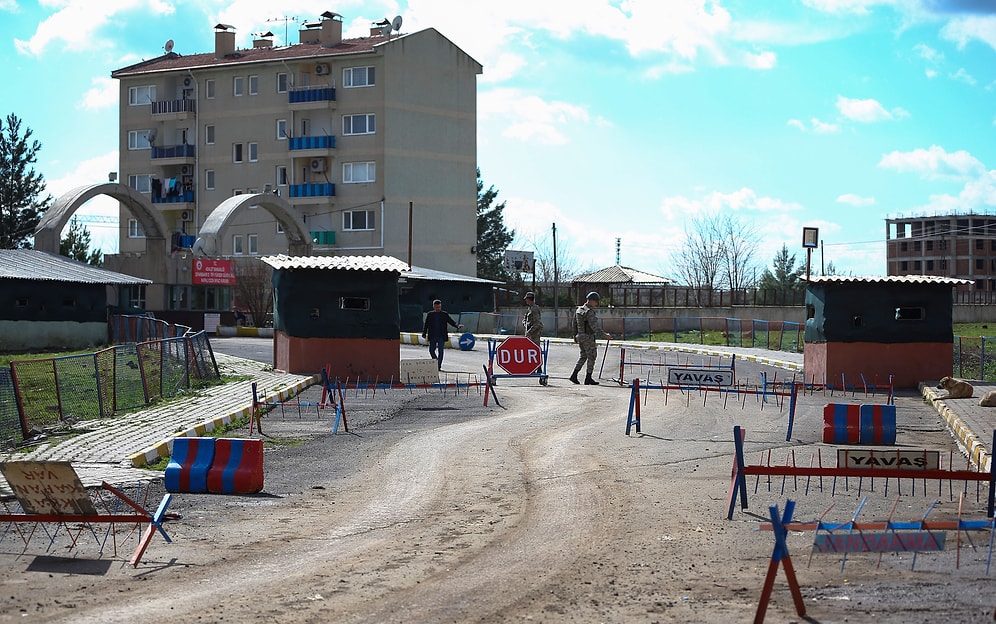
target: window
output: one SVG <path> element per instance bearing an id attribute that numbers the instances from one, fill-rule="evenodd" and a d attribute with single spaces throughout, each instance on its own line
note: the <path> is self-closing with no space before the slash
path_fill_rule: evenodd
<path id="1" fill-rule="evenodd" d="M 276 166 L 276 186 L 288 186 L 288 168 L 285 166 Z"/>
<path id="2" fill-rule="evenodd" d="M 231 288 L 216 286 L 196 286 L 173 285 L 169 287 L 169 294 L 168 307 L 172 310 L 198 310 L 231 311 Z"/>
<path id="3" fill-rule="evenodd" d="M 983 250 L 984 248 L 984 240 L 980 239 L 976 239 L 975 242 L 975 249 L 979 250 Z"/>
<path id="4" fill-rule="evenodd" d="M 128 131 L 128 150 L 134 150 L 151 149 L 151 130 L 140 130 L 136 131 Z"/>
<path id="5" fill-rule="evenodd" d="M 151 193 L 152 185 L 152 174 L 142 174 L 140 175 L 129 175 L 129 186 L 138 192 L 143 193 Z"/>
<path id="6" fill-rule="evenodd" d="M 134 285 L 122 285 L 120 298 L 123 305 L 133 308 L 144 309 L 146 305 L 146 285 L 142 284 Z"/>
<path id="7" fill-rule="evenodd" d="M 278 119 L 276 123 L 276 136 L 277 140 L 287 140 L 287 119 Z"/>
<path id="8" fill-rule="evenodd" d="M 215 190 L 215 170 L 205 170 L 205 190 Z"/>
<path id="9" fill-rule="evenodd" d="M 144 238 L 145 234 L 140 222 L 136 219 L 128 219 L 128 238 Z"/>
<path id="10" fill-rule="evenodd" d="M 357 87 L 374 86 L 374 67 L 354 67 L 344 69 L 343 80 L 343 86 L 347 88 Z"/>
<path id="11" fill-rule="evenodd" d="M 286 93 L 288 90 L 288 73 L 281 72 L 276 74 L 276 91 L 279 93 Z"/>
<path id="12" fill-rule="evenodd" d="M 129 106 L 138 106 L 150 104 L 156 101 L 156 85 L 146 85 L 148 86 L 130 87 L 129 90 Z"/>
<path id="13" fill-rule="evenodd" d="M 921 251 L 921 241 L 915 241 L 914 244 L 914 251 Z"/>
<path id="14" fill-rule="evenodd" d="M 914 271 L 915 271 L 919 273 L 922 269 L 922 265 L 921 261 L 917 260 L 915 261 L 914 262 Z"/>
<path id="15" fill-rule="evenodd" d="M 233 189 L 232 194 L 232 196 L 238 196 L 244 193 L 242 189 Z"/>
<path id="16" fill-rule="evenodd" d="M 258 162 L 258 143 L 250 142 L 248 145 L 248 160 L 251 162 Z"/>
<path id="17" fill-rule="evenodd" d="M 211 145 L 215 143 L 215 126 L 210 124 L 205 126 L 205 144 Z"/>
<path id="18" fill-rule="evenodd" d="M 925 249 L 928 251 L 932 251 L 934 247 L 934 242 L 932 241 L 926 241 L 925 244 Z"/>
<path id="19" fill-rule="evenodd" d="M 233 77 L 233 96 L 238 97 L 243 96 L 244 92 L 244 77 L 240 76 L 235 76 L 237 77 Z"/>
<path id="20" fill-rule="evenodd" d="M 933 260 L 927 260 L 926 263 L 926 270 L 929 271 L 933 271 L 934 269 L 934 264 L 935 264 Z"/>
<path id="21" fill-rule="evenodd" d="M 232 247 L 233 251 L 233 255 L 240 256 L 244 254 L 243 247 L 243 235 L 234 235 Z"/>
<path id="22" fill-rule="evenodd" d="M 258 94 L 259 88 L 259 75 L 250 75 L 248 78 L 248 92 L 250 96 L 254 96 Z"/>
<path id="23" fill-rule="evenodd" d="M 984 269 L 984 260 L 978 257 L 975 261 L 975 269 L 980 270 Z"/>
<path id="24" fill-rule="evenodd" d="M 895 320 L 900 321 L 917 321 L 925 319 L 925 309 L 921 307 L 897 307 L 895 310 Z"/>
<path id="25" fill-rule="evenodd" d="M 375 133 L 375 114 L 361 114 L 359 115 L 349 115 L 343 116 L 343 135 L 371 134 Z"/>
<path id="26" fill-rule="evenodd" d="M 901 242 L 900 245 L 900 251 L 904 252 L 908 251 L 908 243 L 906 242 Z"/>
<path id="27" fill-rule="evenodd" d="M 233 163 L 242 163 L 244 159 L 243 152 L 243 143 L 234 143 L 233 146 Z"/>
<path id="28" fill-rule="evenodd" d="M 342 179 L 343 183 L 366 183 L 375 181 L 375 162 L 358 162 L 356 163 L 344 163 Z"/>
<path id="29" fill-rule="evenodd" d="M 370 230 L 374 229 L 374 211 L 355 210 L 357 211 L 347 211 L 343 213 L 343 230 L 348 231 Z"/>
<path id="30" fill-rule="evenodd" d="M 247 243 L 248 251 L 249 255 L 258 255 L 259 252 L 258 247 L 258 234 L 247 234 Z"/>
<path id="31" fill-rule="evenodd" d="M 370 310 L 370 298 L 366 297 L 340 297 L 340 309 L 345 310 L 368 311 Z"/>
<path id="32" fill-rule="evenodd" d="M 907 261 L 901 261 L 900 265 L 901 269 L 900 270 L 906 272 L 904 271 L 908 271 L 909 266 L 909 262 Z"/>
<path id="33" fill-rule="evenodd" d="M 206 99 L 214 99 L 216 91 L 216 81 L 212 79 L 205 80 L 205 95 Z"/>

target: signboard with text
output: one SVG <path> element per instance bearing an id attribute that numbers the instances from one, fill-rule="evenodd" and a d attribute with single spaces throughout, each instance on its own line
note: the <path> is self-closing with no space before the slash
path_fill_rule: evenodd
<path id="1" fill-rule="evenodd" d="M 236 284 L 235 262 L 231 260 L 222 260 L 197 258 L 193 260 L 192 283 L 196 285 L 208 285 L 231 286 Z"/>

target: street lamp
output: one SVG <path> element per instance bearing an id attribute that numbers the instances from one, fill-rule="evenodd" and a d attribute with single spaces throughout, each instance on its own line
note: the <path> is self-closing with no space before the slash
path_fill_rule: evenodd
<path id="1" fill-rule="evenodd" d="M 818 228 L 812 227 L 803 227 L 803 239 L 802 246 L 807 250 L 806 265 L 806 274 L 807 282 L 809 281 L 811 273 L 811 258 L 812 250 L 818 246 L 819 242 Z"/>

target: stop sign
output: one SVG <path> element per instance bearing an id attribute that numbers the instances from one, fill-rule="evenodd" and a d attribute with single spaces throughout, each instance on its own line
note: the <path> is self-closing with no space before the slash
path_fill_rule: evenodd
<path id="1" fill-rule="evenodd" d="M 495 359 L 497 364 L 511 375 L 529 375 L 535 372 L 541 365 L 541 350 L 533 341 L 524 336 L 513 336 L 504 340 L 495 350 Z"/>

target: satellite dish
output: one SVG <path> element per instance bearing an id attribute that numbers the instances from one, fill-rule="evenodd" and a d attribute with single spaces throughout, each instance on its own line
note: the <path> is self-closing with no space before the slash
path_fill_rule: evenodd
<path id="1" fill-rule="evenodd" d="M 167 40 L 164 46 L 166 53 L 171 53 L 173 50 L 174 46 L 174 42 L 172 39 L 168 39 L 170 40 Z"/>
<path id="2" fill-rule="evenodd" d="M 399 32 L 402 25 L 402 16 L 398 15 L 391 21 L 391 26 L 393 30 Z"/>
<path id="3" fill-rule="evenodd" d="M 389 23 L 383 26 L 382 25 L 381 31 L 382 35 L 387 36 L 389 36 L 392 30 L 392 25 Z"/>

